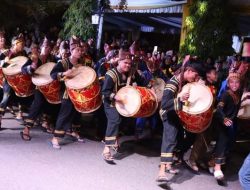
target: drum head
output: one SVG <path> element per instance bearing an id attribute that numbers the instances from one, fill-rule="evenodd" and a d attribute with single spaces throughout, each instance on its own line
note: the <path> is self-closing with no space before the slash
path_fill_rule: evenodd
<path id="1" fill-rule="evenodd" d="M 65 85 L 69 88 L 74 89 L 80 89 L 85 88 L 92 84 L 96 79 L 96 74 L 94 70 L 90 67 L 86 66 L 80 66 L 76 68 L 71 69 L 73 70 L 72 78 L 71 76 L 70 79 L 66 79 L 65 81 Z"/>
<path id="2" fill-rule="evenodd" d="M 118 96 L 124 101 L 120 102 L 117 102 L 116 101 L 115 106 L 117 110 L 121 115 L 126 117 L 130 117 L 134 115 L 139 111 L 141 104 L 141 96 L 139 92 L 134 88 L 130 86 L 127 86 L 122 88 L 117 92 L 117 96 Z"/>
<path id="3" fill-rule="evenodd" d="M 153 80 L 153 85 L 152 87 L 155 91 L 155 93 L 157 97 L 157 100 L 159 103 L 162 99 L 165 86 L 165 82 L 164 80 L 160 78 L 157 78 Z"/>
<path id="4" fill-rule="evenodd" d="M 3 68 L 3 73 L 7 75 L 14 75 L 20 73 L 21 73 L 21 69 L 23 65 L 27 62 L 28 58 L 23 56 L 20 56 L 16 57 L 12 59 L 10 59 L 7 63 L 11 64 L 5 68 Z"/>
<path id="5" fill-rule="evenodd" d="M 203 85 L 196 82 L 192 83 L 189 83 L 184 86 L 183 86 L 182 90 L 178 95 L 179 98 L 183 93 L 188 92 L 190 93 L 190 96 L 188 100 L 188 106 L 183 106 L 183 111 L 190 114 L 199 114 L 207 111 L 211 106 L 213 102 L 213 96 L 209 88 L 204 85 Z"/>
<path id="6" fill-rule="evenodd" d="M 32 81 L 35 85 L 39 86 L 46 85 L 52 82 L 54 80 L 50 77 L 50 73 L 53 68 L 55 65 L 55 63 L 53 62 L 49 62 L 47 63 L 46 63 L 42 65 L 38 68 L 36 70 L 33 76 L 32 77 Z"/>

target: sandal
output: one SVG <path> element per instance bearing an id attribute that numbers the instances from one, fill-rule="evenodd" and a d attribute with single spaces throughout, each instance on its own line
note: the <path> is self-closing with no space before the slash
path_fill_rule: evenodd
<path id="1" fill-rule="evenodd" d="M 26 134 L 22 132 L 20 132 L 20 137 L 21 135 L 22 140 L 27 141 L 29 141 L 33 138 L 28 134 Z"/>
<path id="2" fill-rule="evenodd" d="M 199 169 L 195 162 L 193 162 L 189 160 L 184 160 L 184 162 L 187 168 L 192 172 L 197 175 L 201 174 L 199 173 Z"/>
<path id="3" fill-rule="evenodd" d="M 118 144 L 117 146 L 111 146 L 111 147 L 115 153 L 118 153 L 119 149 L 119 148 Z"/>
<path id="4" fill-rule="evenodd" d="M 54 141 L 55 140 L 51 140 L 50 143 L 50 144 L 53 148 L 58 150 L 62 148 L 61 147 L 59 143 Z"/>
<path id="5" fill-rule="evenodd" d="M 79 142 L 85 143 L 84 137 L 83 139 L 78 133 L 74 132 L 73 133 L 69 134 L 73 137 Z"/>
<path id="6" fill-rule="evenodd" d="M 179 173 L 179 170 L 177 169 L 171 168 L 173 167 L 167 168 L 166 166 L 165 172 L 171 174 L 175 174 L 175 175 Z"/>
<path id="7" fill-rule="evenodd" d="M 111 154 L 110 152 L 105 152 L 107 153 L 102 153 L 103 158 L 106 162 L 110 164 L 110 163 L 114 163 L 114 159 Z"/>
<path id="8" fill-rule="evenodd" d="M 115 146 L 110 146 L 115 153 L 118 153 L 119 151 L 120 146 L 118 145 L 113 145 Z M 102 140 L 101 143 L 103 143 L 105 146 L 105 140 Z"/>
<path id="9" fill-rule="evenodd" d="M 45 127 L 42 127 L 42 131 L 46 133 L 53 134 L 53 129 L 48 127 L 49 128 Z"/>
<path id="10" fill-rule="evenodd" d="M 23 119 L 23 115 L 22 112 L 18 112 L 16 115 L 16 119 L 18 120 L 22 120 Z"/>
<path id="11" fill-rule="evenodd" d="M 227 184 L 225 180 L 223 172 L 220 170 L 215 170 L 214 172 L 214 176 L 217 181 L 218 185 L 223 186 L 227 186 Z"/>
<path id="12" fill-rule="evenodd" d="M 14 110 L 13 107 L 8 107 L 6 108 L 12 115 L 16 115 Z"/>
<path id="13" fill-rule="evenodd" d="M 156 180 L 158 182 L 168 182 L 169 180 L 169 178 L 165 175 L 159 175 Z"/>
<path id="14" fill-rule="evenodd" d="M 216 170 L 215 169 L 214 174 L 215 179 L 220 180 L 224 179 L 224 175 L 222 171 L 220 170 Z"/>

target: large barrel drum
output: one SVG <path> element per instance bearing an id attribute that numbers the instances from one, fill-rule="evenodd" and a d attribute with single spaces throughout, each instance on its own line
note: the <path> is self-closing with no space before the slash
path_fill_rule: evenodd
<path id="1" fill-rule="evenodd" d="M 35 89 L 35 85 L 32 83 L 31 76 L 27 74 L 22 73 L 21 69 L 24 64 L 28 61 L 28 58 L 23 56 L 19 56 L 12 59 L 11 59 L 6 63 L 10 64 L 5 68 L 2 69 L 6 79 L 7 80 L 9 84 L 15 92 L 16 95 L 20 97 L 27 97 L 33 95 Z"/>
<path id="2" fill-rule="evenodd" d="M 178 114 L 183 123 L 185 129 L 190 132 L 195 133 L 200 133 L 206 130 L 209 126 L 212 120 L 213 112 L 212 106 L 213 102 L 213 96 L 209 88 L 206 86 L 202 84 L 196 82 L 192 83 L 189 83 L 184 86 L 183 86 L 182 90 L 178 95 L 179 98 L 183 93 L 188 92 L 190 93 L 190 97 L 189 97 L 187 105 L 183 105 L 183 110 L 178 112 Z"/>
<path id="3" fill-rule="evenodd" d="M 157 98 L 156 96 L 151 90 L 144 87 L 137 87 L 127 86 L 122 88 L 117 92 L 117 96 L 119 96 L 122 101 L 116 102 L 115 105 L 118 112 L 123 116 L 128 117 L 132 117 L 136 118 L 141 117 L 148 117 L 154 114 L 157 109 L 158 105 Z"/>
<path id="4" fill-rule="evenodd" d="M 85 66 L 80 66 L 78 67 L 73 69 L 73 73 L 71 78 L 65 80 L 65 86 L 66 84 L 68 94 L 76 110 L 82 113 L 90 113 L 96 110 L 100 107 L 102 103 L 101 92 L 101 88 L 98 81 L 96 73 L 91 67 Z"/>

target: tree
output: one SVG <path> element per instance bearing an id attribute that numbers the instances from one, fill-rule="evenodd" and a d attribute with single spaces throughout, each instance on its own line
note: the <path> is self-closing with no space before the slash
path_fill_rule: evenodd
<path id="1" fill-rule="evenodd" d="M 181 44 L 181 54 L 183 55 L 187 54 L 196 55 L 202 58 L 207 58 L 209 55 L 215 58 L 221 55 L 224 56 L 229 55 L 233 53 L 232 42 L 232 35 L 234 31 L 235 26 L 229 5 L 228 0 L 194 0 L 190 7 L 190 16 L 186 17 L 185 23 L 187 32 L 187 36 L 183 44 Z"/>
<path id="2" fill-rule="evenodd" d="M 94 30 L 93 26 L 91 22 L 92 8 L 92 0 L 74 0 L 70 6 L 66 11 L 63 16 L 64 24 L 64 26 L 60 33 L 60 36 L 64 38 L 68 38 L 73 35 L 79 36 L 80 37 L 85 40 L 94 35 Z"/>

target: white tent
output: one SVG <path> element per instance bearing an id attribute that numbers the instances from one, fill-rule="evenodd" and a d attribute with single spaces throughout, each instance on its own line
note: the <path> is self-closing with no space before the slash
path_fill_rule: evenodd
<path id="1" fill-rule="evenodd" d="M 140 13 L 182 13 L 182 5 L 188 2 L 186 1 L 188 0 L 171 1 L 173 0 L 110 0 L 110 5 L 111 9 L 115 12 L 121 12 Z"/>

